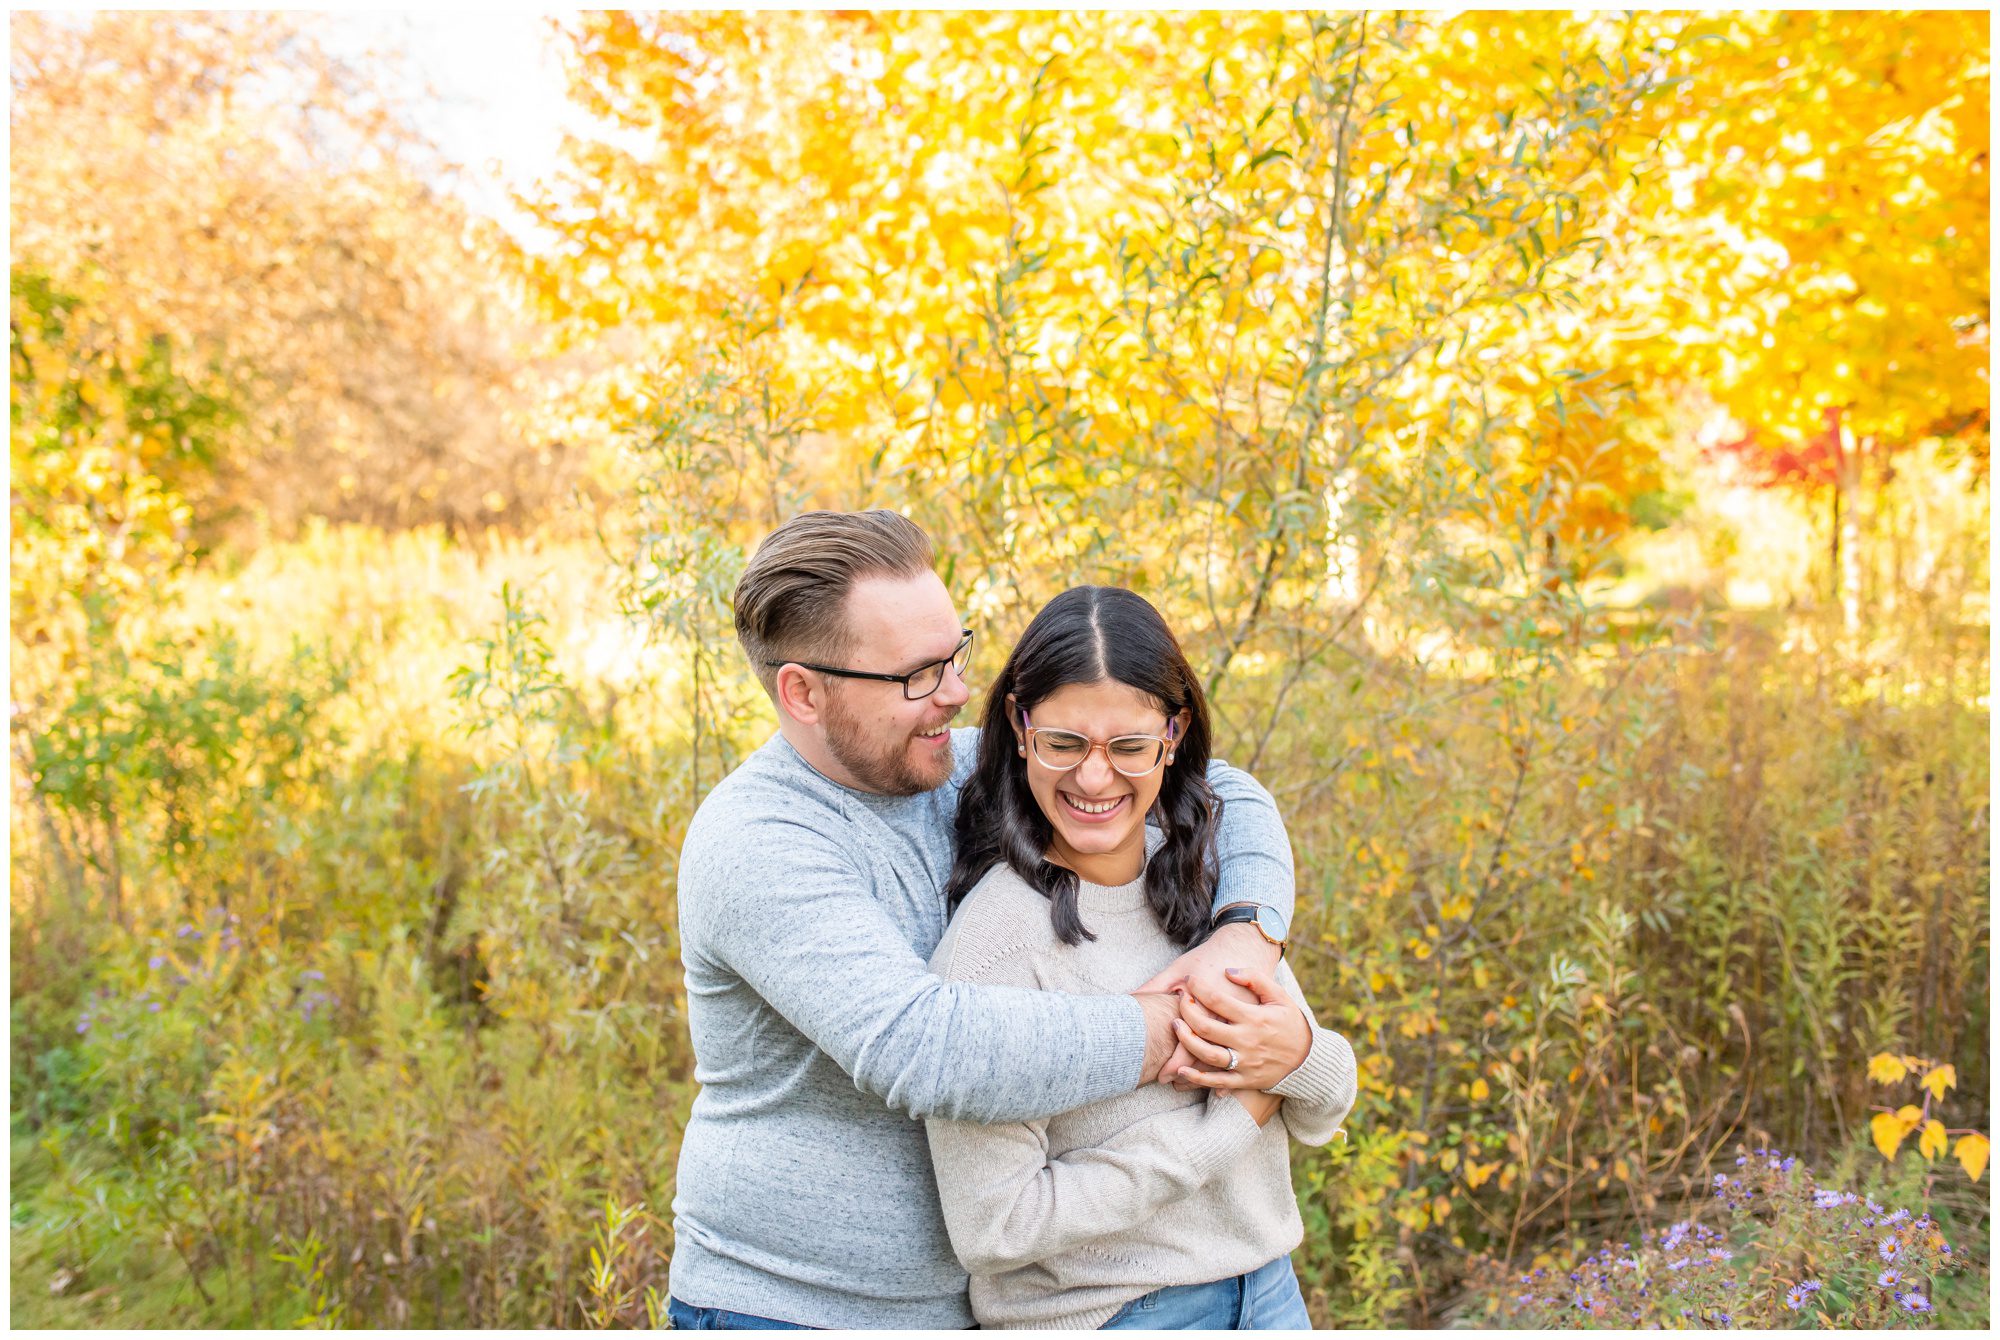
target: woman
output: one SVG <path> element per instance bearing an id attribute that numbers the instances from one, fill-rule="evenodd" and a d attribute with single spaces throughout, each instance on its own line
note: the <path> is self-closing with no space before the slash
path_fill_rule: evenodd
<path id="1" fill-rule="evenodd" d="M 1089 993 L 1129 993 L 1206 935 L 1215 883 L 1216 800 L 1206 782 L 1210 726 L 1200 686 L 1166 623 L 1141 596 L 1117 588 L 1079 587 L 1056 597 L 1030 624 L 989 696 L 976 766 L 961 795 L 949 897 L 955 916 L 931 963 L 944 979 Z M 1313 1145 L 1327 1142 L 1355 1098 L 1353 1053 L 1344 1038 L 1316 1027 L 1309 1058 L 1271 1094 L 1150 1086 L 1043 1121 L 989 1126 L 933 1118 L 927 1126 L 948 1234 L 971 1278 L 971 1307 L 983 1328 L 1294 1329 L 1310 1327 L 1288 1253 L 1304 1236 L 1288 1170 L 1287 1133 Z M 1192 1054 L 1207 1064 L 1227 1065 L 1226 1053 L 1182 1032 Z M 1311 1018 L 1293 975 L 1280 964 L 1282 987 Z"/>

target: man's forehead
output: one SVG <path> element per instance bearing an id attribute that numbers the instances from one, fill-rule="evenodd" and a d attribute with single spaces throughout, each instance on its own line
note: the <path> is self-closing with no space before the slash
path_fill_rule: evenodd
<path id="1" fill-rule="evenodd" d="M 858 651 L 907 658 L 941 658 L 950 654 L 959 640 L 961 626 L 956 609 L 941 580 L 929 572 L 912 577 L 875 577 L 858 580 L 850 592 L 847 611 L 849 627 Z"/>

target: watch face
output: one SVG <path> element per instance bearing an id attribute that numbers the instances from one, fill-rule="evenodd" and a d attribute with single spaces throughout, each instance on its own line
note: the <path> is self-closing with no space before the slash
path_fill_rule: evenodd
<path id="1" fill-rule="evenodd" d="M 1273 942 L 1282 943 L 1286 940 L 1288 928 L 1284 919 L 1277 909 L 1261 904 L 1257 910 L 1256 919 L 1259 929 Z"/>

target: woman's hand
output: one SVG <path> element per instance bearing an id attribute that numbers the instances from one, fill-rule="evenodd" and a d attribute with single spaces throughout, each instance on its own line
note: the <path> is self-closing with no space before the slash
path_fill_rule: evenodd
<path id="1" fill-rule="evenodd" d="M 1172 1078 L 1194 1085 L 1223 1090 L 1268 1090 L 1298 1068 L 1310 1050 L 1312 1035 L 1309 1020 L 1268 971 L 1228 969 L 1226 983 L 1199 971 L 1188 979 L 1175 1031 L 1181 1045 L 1203 1068 L 1182 1065 Z M 1251 999 L 1231 989 L 1231 985 L 1249 989 Z"/>
<path id="2" fill-rule="evenodd" d="M 1241 990 L 1222 980 L 1221 973 L 1226 968 L 1244 968 L 1275 972 L 1280 956 L 1279 949 L 1253 927 L 1241 923 L 1223 926 L 1137 989 L 1137 994 L 1164 992 L 1183 994 L 1189 977 L 1201 972 L 1221 990 Z M 1191 1086 L 1179 1077 L 1180 1069 L 1193 1063 L 1192 1054 L 1183 1046 L 1176 1047 L 1155 1078 L 1184 1091 Z M 1246 990 L 1244 1000 L 1253 999 Z"/>

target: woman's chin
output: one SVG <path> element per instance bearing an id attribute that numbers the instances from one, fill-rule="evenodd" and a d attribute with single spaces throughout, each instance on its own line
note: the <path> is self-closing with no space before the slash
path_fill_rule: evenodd
<path id="1" fill-rule="evenodd" d="M 1079 856 L 1107 855 L 1125 849 L 1135 837 L 1135 826 L 1129 823 L 1117 826 L 1115 831 L 1108 827 L 1095 825 L 1086 826 L 1064 821 L 1059 827 L 1066 845 Z"/>

